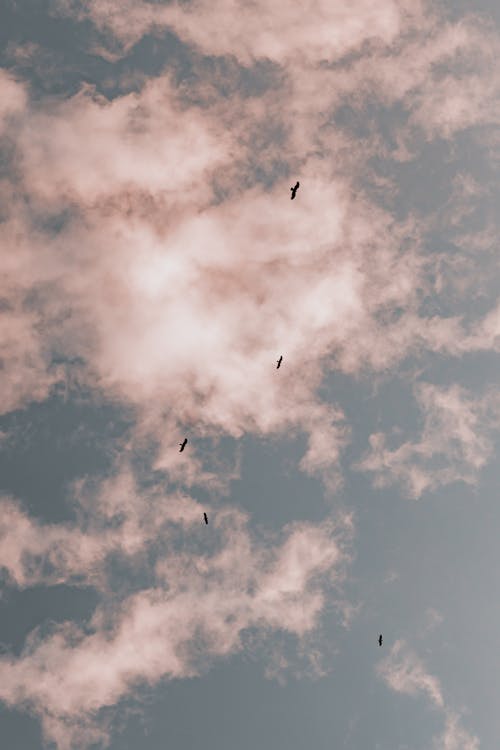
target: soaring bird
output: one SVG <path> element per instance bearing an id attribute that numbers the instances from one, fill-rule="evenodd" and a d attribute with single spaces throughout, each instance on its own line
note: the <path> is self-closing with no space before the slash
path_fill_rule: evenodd
<path id="1" fill-rule="evenodd" d="M 188 441 L 186 437 L 182 443 L 179 443 L 180 447 L 180 451 L 178 452 L 183 452 L 184 449 Z"/>
<path id="2" fill-rule="evenodd" d="M 297 190 L 298 189 L 300 184 L 299 181 L 297 181 L 295 186 L 290 188 L 291 192 L 292 192 L 291 199 L 292 200 L 295 198 Z"/>
<path id="3" fill-rule="evenodd" d="M 204 516 L 205 524 L 208 525 L 208 518 L 206 512 L 204 512 Z"/>
<path id="4" fill-rule="evenodd" d="M 277 369 L 279 369 L 282 361 L 283 359 L 283 357 L 282 354 L 277 362 Z"/>
<path id="5" fill-rule="evenodd" d="M 383 642 L 382 635 L 381 633 L 379 636 L 378 642 L 380 647 L 381 645 L 382 647 L 382 640 Z"/>

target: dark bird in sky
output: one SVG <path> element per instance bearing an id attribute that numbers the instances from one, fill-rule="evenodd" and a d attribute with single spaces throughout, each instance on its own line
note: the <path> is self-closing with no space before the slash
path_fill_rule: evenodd
<path id="1" fill-rule="evenodd" d="M 379 646 L 382 646 L 382 640 L 383 642 L 382 635 L 383 634 L 380 634 L 378 640 Z"/>
<path id="2" fill-rule="evenodd" d="M 291 192 L 292 192 L 291 199 L 292 200 L 295 198 L 297 190 L 298 189 L 300 184 L 299 181 L 297 181 L 295 186 L 290 188 Z"/>
<path id="3" fill-rule="evenodd" d="M 180 451 L 178 452 L 183 452 L 184 449 L 188 441 L 186 437 L 182 443 L 179 443 L 180 447 Z"/>
<path id="4" fill-rule="evenodd" d="M 205 524 L 208 525 L 208 518 L 206 512 L 204 512 L 204 516 Z"/>
<path id="5" fill-rule="evenodd" d="M 277 369 L 279 369 L 282 361 L 283 359 L 283 357 L 282 354 L 277 362 Z"/>

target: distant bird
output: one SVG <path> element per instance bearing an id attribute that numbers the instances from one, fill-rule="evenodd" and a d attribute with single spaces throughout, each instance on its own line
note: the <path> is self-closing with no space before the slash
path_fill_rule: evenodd
<path id="1" fill-rule="evenodd" d="M 380 646 L 382 646 L 383 638 L 382 639 L 382 634 L 380 634 L 378 640 L 379 647 Z"/>
<path id="2" fill-rule="evenodd" d="M 204 516 L 205 524 L 208 525 L 208 518 L 206 512 L 204 512 Z"/>
<path id="3" fill-rule="evenodd" d="M 295 198 L 297 190 L 298 189 L 300 184 L 299 181 L 297 181 L 295 186 L 290 188 L 291 192 L 292 192 L 291 199 L 292 200 Z"/>
<path id="4" fill-rule="evenodd" d="M 277 362 L 277 369 L 279 369 L 282 361 L 283 359 L 283 357 L 282 354 Z"/>
<path id="5" fill-rule="evenodd" d="M 184 449 L 188 441 L 186 437 L 182 443 L 179 443 L 180 447 L 180 451 L 178 452 L 183 452 Z"/>

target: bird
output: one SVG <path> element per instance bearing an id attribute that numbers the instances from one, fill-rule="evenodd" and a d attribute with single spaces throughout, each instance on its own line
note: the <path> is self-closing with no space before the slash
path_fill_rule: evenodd
<path id="1" fill-rule="evenodd" d="M 383 642 L 382 634 L 380 634 L 378 640 L 379 647 L 380 646 L 382 646 L 382 640 Z"/>
<path id="2" fill-rule="evenodd" d="M 282 361 L 283 359 L 283 357 L 282 354 L 277 362 L 277 369 L 279 369 Z"/>
<path id="3" fill-rule="evenodd" d="M 295 186 L 290 188 L 291 192 L 292 192 L 291 199 L 292 200 L 294 199 L 298 188 L 300 184 L 299 181 L 297 181 Z"/>
<path id="4" fill-rule="evenodd" d="M 208 525 L 208 518 L 206 512 L 204 512 L 204 516 L 205 524 Z"/>
<path id="5" fill-rule="evenodd" d="M 180 447 L 180 448 L 179 452 L 183 452 L 184 449 L 188 441 L 186 437 L 182 443 L 179 443 Z"/>

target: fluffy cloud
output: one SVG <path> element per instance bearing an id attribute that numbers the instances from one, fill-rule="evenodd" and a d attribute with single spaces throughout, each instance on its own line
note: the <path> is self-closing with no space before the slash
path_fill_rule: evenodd
<path id="1" fill-rule="evenodd" d="M 328 127 L 326 113 L 348 95 L 361 104 L 371 92 L 381 97 L 391 72 L 405 70 L 406 79 L 390 87 L 391 97 L 409 108 L 427 97 L 421 88 L 430 69 L 464 50 L 470 54 L 478 45 L 476 28 L 463 23 L 441 29 L 390 3 L 377 10 L 375 27 L 371 9 L 360 1 L 357 14 L 321 4 L 308 16 L 342 36 L 341 53 L 378 33 L 377 22 L 390 28 L 385 53 L 377 48 L 355 58 L 351 68 L 290 69 L 294 77 L 254 98 L 237 94 L 229 103 L 207 84 L 176 88 L 168 75 L 149 81 L 140 92 L 107 100 L 88 86 L 66 101 L 28 105 L 18 85 L 18 120 L 11 134 L 19 171 L 6 228 L 16 252 L 2 259 L 7 274 L 5 327 L 17 332 L 6 349 L 3 373 L 6 412 L 45 395 L 58 376 L 52 365 L 52 353 L 81 358 L 88 364 L 89 376 L 109 392 L 136 405 L 158 438 L 196 420 L 204 434 L 302 430 L 311 437 L 303 468 L 328 474 L 327 464 L 336 464 L 348 436 L 341 411 L 319 402 L 314 392 L 331 365 L 347 373 L 392 368 L 407 355 L 427 349 L 455 354 L 496 345 L 493 312 L 469 335 L 458 316 L 423 318 L 419 313 L 420 299 L 433 291 L 420 250 L 419 226 L 410 219 L 402 224 L 354 190 L 348 169 L 357 177 L 378 145 L 365 146 Z M 294 204 L 287 200 L 288 182 L 275 178 L 265 192 L 248 169 L 253 142 L 269 118 L 286 130 L 281 152 L 287 148 L 289 163 L 299 165 L 303 188 Z M 121 6 L 95 1 L 84 6 L 94 20 L 116 30 L 142 28 L 129 13 L 183 16 L 192 31 L 210 35 L 217 26 L 211 18 L 200 24 L 206 6 Z M 270 11 L 269 28 L 276 26 L 276 12 L 294 29 L 302 28 L 288 5 Z M 64 216 L 65 223 L 56 237 L 40 230 L 40 217 Z M 292 65 L 295 35 L 279 34 L 289 49 L 280 62 Z M 275 149 L 256 156 L 258 168 L 273 169 Z M 167 425 L 150 413 L 168 411 L 175 402 L 177 414 Z M 277 377 L 270 364 L 282 352 L 286 366 Z M 254 41 L 248 20 L 234 31 Z M 416 24 L 413 34 L 390 47 L 396 36 Z M 246 190 L 239 185 L 238 169 L 253 180 Z M 159 466 L 169 466 L 166 449 L 160 449 Z M 26 211 L 21 195 L 27 196 L 36 216 Z M 413 68 L 400 64 L 402 54 L 413 61 Z M 310 149 L 315 141 L 321 148 L 321 157 Z M 326 158 L 337 151 L 335 167 Z M 325 58 L 337 56 L 334 45 Z M 240 18 L 237 6 L 227 9 Z M 26 304 L 35 295 L 37 306 Z M 237 38 L 226 41 L 237 48 Z"/>
<path id="2" fill-rule="evenodd" d="M 170 134 L 158 127 L 180 111 L 166 77 L 146 86 L 141 94 L 127 95 L 109 103 L 87 90 L 49 112 L 26 113 L 26 128 L 21 127 L 17 145 L 21 155 L 23 186 L 43 216 L 57 207 L 70 212 L 56 236 L 44 232 L 14 199 L 5 229 L 17 252 L 2 257 L 6 280 L 6 328 L 19 331 L 5 351 L 5 411 L 44 395 L 58 376 L 50 362 L 53 353 L 85 360 L 90 378 L 107 391 L 134 405 L 159 439 L 197 421 L 199 434 L 226 433 L 238 438 L 246 431 L 268 434 L 290 428 L 308 433 L 310 442 L 302 467 L 309 471 L 327 471 L 337 462 L 348 435 L 341 411 L 318 401 L 315 392 L 330 361 L 349 374 L 368 366 L 381 371 L 419 348 L 455 353 L 492 344 L 490 316 L 481 325 L 480 333 L 464 337 L 459 318 L 421 320 L 417 312 L 421 294 L 428 288 L 416 239 L 401 251 L 409 225 L 398 226 L 388 214 L 361 197 L 351 196 L 343 179 L 334 176 L 322 161 L 312 158 L 303 166 L 303 183 L 307 186 L 296 203 L 286 199 L 287 184 L 280 180 L 265 194 L 255 188 L 219 203 L 210 203 L 209 176 L 233 155 L 237 140 L 223 134 L 216 148 L 217 126 L 210 113 L 189 109 L 190 125 L 173 138 L 180 168 L 157 167 L 154 154 L 168 153 Z M 95 144 L 80 149 L 87 126 L 93 131 Z M 284 366 L 278 375 L 272 364 L 279 352 L 285 354 Z M 160 450 L 158 466 L 168 466 L 165 449 Z M 394 307 L 406 308 L 402 316 L 392 319 Z M 170 411 L 168 425 L 158 416 Z"/>
<path id="3" fill-rule="evenodd" d="M 206 200 L 208 187 L 202 190 L 207 171 L 229 158 L 227 143 L 222 132 L 211 132 L 211 124 L 197 109 L 182 107 L 168 76 L 146 83 L 139 94 L 132 93 L 109 101 L 98 95 L 92 87 L 85 85 L 77 95 L 67 100 L 41 107 L 30 113 L 18 138 L 17 145 L 23 164 L 23 175 L 27 190 L 47 208 L 61 208 L 61 203 L 70 202 L 80 205 L 133 191 L 138 194 L 155 195 L 157 200 L 163 199 L 166 205 L 181 205 L 187 193 L 192 202 Z"/>
<path id="4" fill-rule="evenodd" d="M 299 205 L 286 199 L 287 185 L 281 182 L 266 196 L 256 191 L 201 208 L 208 198 L 207 173 L 218 167 L 224 145 L 212 148 L 204 136 L 191 138 L 196 119 L 174 139 L 181 172 L 150 160 L 170 138 L 168 131 L 161 135 L 158 123 L 168 122 L 172 112 L 167 79 L 160 79 L 139 94 L 126 96 L 109 104 L 86 91 L 49 113 L 31 113 L 17 140 L 23 171 L 23 185 L 40 211 L 77 211 L 55 237 L 41 231 L 14 199 L 6 226 L 17 252 L 3 256 L 8 310 L 14 309 L 5 324 L 20 329 L 4 370 L 5 392 L 14 392 L 4 407 L 6 411 L 32 398 L 43 397 L 57 375 L 49 369 L 51 352 L 84 359 L 100 386 L 138 406 L 152 426 L 151 411 L 177 404 L 177 414 L 170 421 L 170 433 L 176 424 L 197 423 L 199 432 L 223 431 L 237 437 L 247 430 L 268 433 L 288 428 L 300 429 L 312 436 L 302 467 L 313 472 L 336 462 L 347 434 L 341 411 L 316 400 L 315 390 L 322 377 L 321 361 L 370 316 L 362 297 L 373 286 L 374 308 L 406 293 L 411 286 L 409 277 L 385 288 L 375 265 L 361 266 L 369 250 L 368 220 L 379 225 L 383 260 L 397 265 L 397 231 L 388 248 L 389 230 L 384 213 L 350 198 L 343 183 L 326 184 L 327 175 L 317 160 L 305 172 L 308 189 Z M 17 366 L 23 358 L 41 371 L 38 379 Z M 81 150 L 87 123 L 95 135 L 95 143 Z M 286 362 L 279 375 L 274 371 L 273 360 L 282 352 Z M 141 160 L 145 178 L 152 165 L 150 192 L 141 176 Z M 345 237 L 349 220 L 349 234 L 357 231 L 357 243 Z M 36 294 L 37 308 L 25 303 Z M 167 431 L 159 420 L 154 432 Z M 323 215 L 321 229 L 316 218 Z"/>

